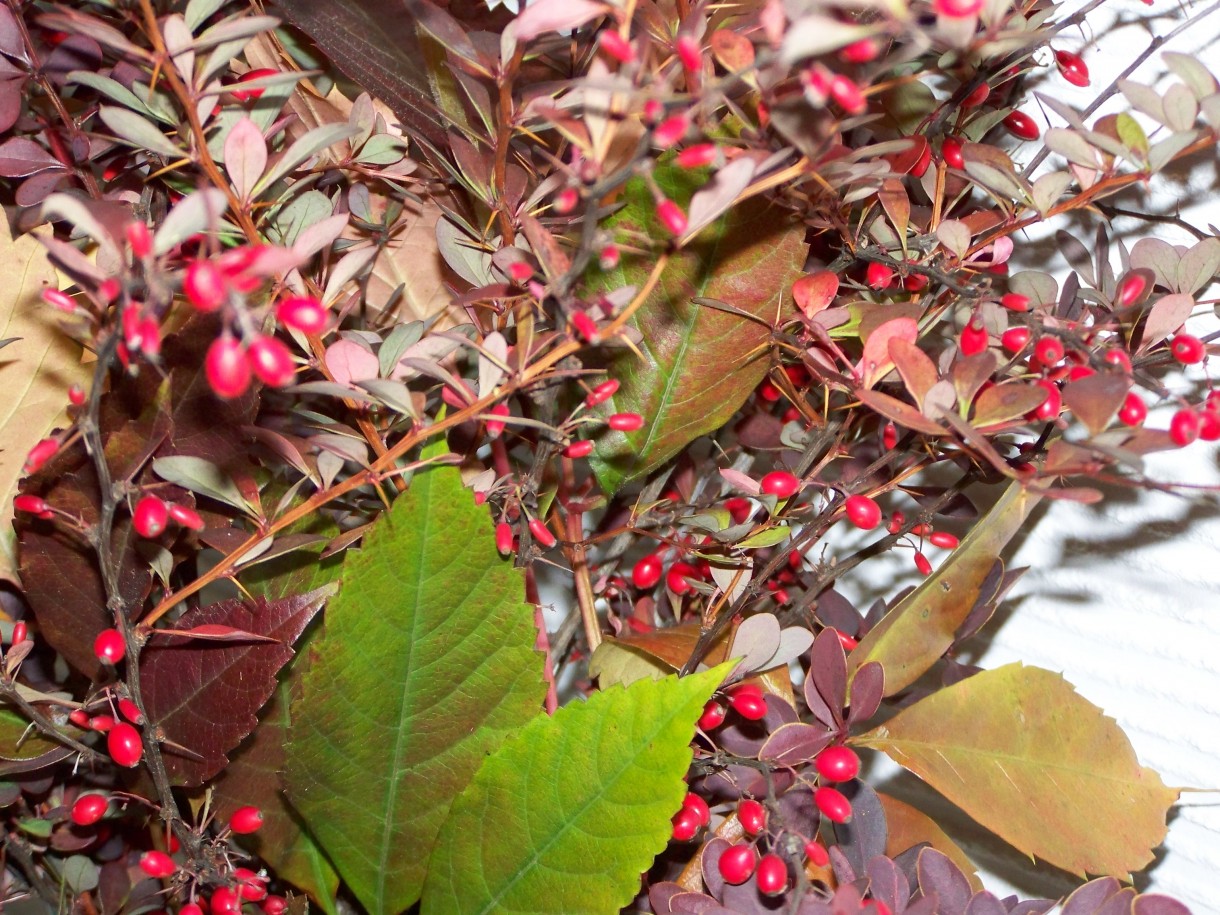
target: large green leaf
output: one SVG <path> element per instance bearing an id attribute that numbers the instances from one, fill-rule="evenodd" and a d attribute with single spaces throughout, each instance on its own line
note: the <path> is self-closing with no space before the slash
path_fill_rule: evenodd
<path id="1" fill-rule="evenodd" d="M 433 853 L 422 909 L 424 915 L 468 915 L 472 913 L 553 913 L 613 915 L 638 893 L 640 875 L 665 846 L 672 830 L 670 818 L 679 807 L 686 789 L 683 779 L 693 755 L 689 747 L 701 709 L 729 670 L 726 664 L 712 670 L 681 679 L 671 676 L 659 681 L 642 680 L 626 688 L 616 687 L 560 709 L 553 717 L 539 716 L 490 756 L 452 808 Z"/>
<path id="2" fill-rule="evenodd" d="M 606 412 L 637 412 L 645 418 L 643 429 L 630 433 L 608 431 L 599 437 L 591 465 L 604 489 L 613 493 L 626 481 L 645 475 L 675 455 L 693 439 L 723 426 L 763 378 L 769 365 L 770 325 L 784 312 L 792 284 L 801 273 L 807 253 L 804 228 L 758 197 L 731 210 L 670 259 L 653 293 L 630 321 L 643 337 L 639 347 L 644 359 L 627 350 L 610 365 L 610 375 L 621 382 L 621 389 L 607 405 Z M 647 185 L 641 180 L 626 185 L 625 205 L 606 227 L 631 243 L 668 237 L 655 216 L 655 204 Z M 646 249 L 623 257 L 619 267 L 598 281 L 608 286 L 643 285 L 658 255 Z M 704 177 L 703 173 L 664 167 L 656 172 L 657 181 L 671 198 L 685 205 Z M 712 298 L 756 317 L 759 321 L 691 301 L 696 297 Z"/>
<path id="3" fill-rule="evenodd" d="M 293 701 L 285 778 L 289 798 L 348 885 L 370 913 L 401 912 L 419 897 L 429 850 L 451 804 L 489 752 L 538 711 L 545 692 L 531 609 L 523 603 L 524 576 L 497 553 L 489 513 L 474 505 L 455 468 L 438 466 L 417 474 L 409 489 L 366 535 L 362 550 L 349 552 L 342 572 L 340 593 L 327 608 L 323 633 L 312 641 L 297 700 Z"/>
<path id="4" fill-rule="evenodd" d="M 1041 497 L 1014 482 L 990 511 L 978 521 L 947 560 L 913 592 L 896 606 L 866 636 L 848 657 L 852 672 L 871 661 L 881 662 L 885 676 L 885 695 L 892 695 L 909 686 L 931 667 L 952 644 L 956 633 L 978 601 L 992 598 L 981 591 L 1002 550 L 1020 528 Z"/>
<path id="5" fill-rule="evenodd" d="M 1179 792 L 1166 787 L 1153 770 L 1141 767 L 1127 738 L 1115 722 L 1081 696 L 1058 674 L 1017 663 L 976 675 L 944 689 L 907 708 L 880 727 L 851 741 L 856 744 L 880 750 L 923 779 L 973 818 L 1024 853 L 1034 855 L 1075 874 L 1108 874 L 1129 880 L 1128 873 L 1146 867 L 1166 833 L 1166 814 Z"/>

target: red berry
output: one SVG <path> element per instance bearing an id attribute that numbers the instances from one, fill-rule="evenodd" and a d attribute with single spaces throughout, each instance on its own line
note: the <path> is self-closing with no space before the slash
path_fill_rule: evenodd
<path id="1" fill-rule="evenodd" d="M 1040 135 L 1040 131 L 1035 121 L 1028 115 L 1020 111 L 1013 111 L 1003 119 L 1003 124 L 1014 136 L 1027 141 L 1037 140 Z"/>
<path id="2" fill-rule="evenodd" d="M 960 543 L 959 538 L 952 534 L 947 532 L 934 532 L 929 537 L 929 542 L 938 547 L 944 549 L 955 549 Z"/>
<path id="3" fill-rule="evenodd" d="M 1001 345 L 1005 351 L 1014 354 L 1021 352 L 1027 345 L 1032 335 L 1030 329 L 1026 327 L 1013 327 L 1004 332 L 1001 338 Z"/>
<path id="4" fill-rule="evenodd" d="M 756 881 L 760 893 L 767 896 L 776 896 L 785 892 L 788 887 L 788 867 L 784 860 L 775 854 L 770 853 L 763 856 L 758 863 Z"/>
<path id="5" fill-rule="evenodd" d="M 137 725 L 142 725 L 144 722 L 144 717 L 135 703 L 131 700 L 127 698 L 120 698 L 117 704 L 119 713 L 131 723 Z"/>
<path id="6" fill-rule="evenodd" d="M 834 629 L 835 633 L 841 645 L 846 652 L 850 652 L 858 646 L 858 640 L 842 630 Z"/>
<path id="7" fill-rule="evenodd" d="M 633 585 L 638 589 L 648 591 L 655 587 L 662 577 L 663 570 L 660 558 L 656 555 L 651 554 L 642 558 L 633 566 L 631 576 Z"/>
<path id="8" fill-rule="evenodd" d="M 951 167 L 959 170 L 964 168 L 963 142 L 960 139 L 952 137 L 948 137 L 943 140 L 941 151 L 945 162 Z"/>
<path id="9" fill-rule="evenodd" d="M 690 35 L 683 34 L 676 39 L 675 50 L 684 68 L 688 71 L 696 71 L 702 68 L 702 51 L 698 41 Z"/>
<path id="10" fill-rule="evenodd" d="M 1000 304 L 1007 309 L 1016 312 L 1025 312 L 1029 310 L 1030 299 L 1026 296 L 1014 293 L 1007 293 L 1001 297 Z"/>
<path id="11" fill-rule="evenodd" d="M 205 529 L 205 523 L 200 515 L 190 507 L 178 504 L 169 504 L 168 509 L 169 517 L 176 523 L 184 528 L 197 531 Z"/>
<path id="12" fill-rule="evenodd" d="M 982 83 L 968 94 L 961 102 L 961 109 L 969 109 L 980 106 L 986 101 L 990 94 L 990 86 L 986 83 Z"/>
<path id="13" fill-rule="evenodd" d="M 705 800 L 699 795 L 689 791 L 684 798 L 682 804 L 683 808 L 691 810 L 696 814 L 700 826 L 707 826 L 710 822 L 710 810 Z"/>
<path id="14" fill-rule="evenodd" d="M 644 424 L 644 419 L 640 414 L 631 412 L 625 413 L 617 413 L 608 417 L 607 424 L 611 429 L 628 432 L 639 430 Z"/>
<path id="15" fill-rule="evenodd" d="M 1123 308 L 1131 307 L 1139 301 L 1147 290 L 1148 286 L 1146 278 L 1138 273 L 1133 273 L 1125 278 L 1120 285 L 1118 293 L 1119 305 Z"/>
<path id="16" fill-rule="evenodd" d="M 104 714 L 92 717 L 88 723 L 91 730 L 101 733 L 107 733 L 113 728 L 116 722 L 115 718 L 111 715 Z"/>
<path id="17" fill-rule="evenodd" d="M 875 40 L 870 38 L 865 38 L 852 43 L 843 48 L 839 52 L 840 59 L 847 63 L 866 63 L 875 59 L 880 52 L 880 48 Z"/>
<path id="18" fill-rule="evenodd" d="M 672 831 L 672 838 L 676 841 L 686 842 L 692 839 L 699 833 L 700 825 L 698 813 L 688 808 L 684 807 L 671 817 Z"/>
<path id="19" fill-rule="evenodd" d="M 513 552 L 513 546 L 514 538 L 512 526 L 507 521 L 501 521 L 496 525 L 495 532 L 495 539 L 498 552 L 506 556 Z"/>
<path id="20" fill-rule="evenodd" d="M 738 885 L 747 881 L 753 873 L 756 865 L 756 853 L 752 845 L 733 845 L 720 856 L 718 863 L 719 873 L 726 882 L 733 885 Z"/>
<path id="21" fill-rule="evenodd" d="M 826 748 L 817 757 L 815 761 L 816 768 L 820 777 L 828 781 L 837 782 L 847 781 L 856 778 L 860 768 L 860 760 L 856 753 L 848 747 L 840 745 Z"/>
<path id="22" fill-rule="evenodd" d="M 557 539 L 547 526 L 543 520 L 538 518 L 534 518 L 530 520 L 528 527 L 532 537 L 543 549 L 549 549 L 557 544 Z"/>
<path id="23" fill-rule="evenodd" d="M 860 88 L 852 79 L 837 73 L 832 79 L 830 86 L 830 96 L 847 112 L 851 114 L 861 114 L 867 109 L 867 100 Z"/>
<path id="24" fill-rule="evenodd" d="M 238 892 L 243 900 L 256 902 L 265 899 L 267 895 L 265 880 L 249 868 L 234 868 L 233 875 L 238 882 Z"/>
<path id="25" fill-rule="evenodd" d="M 959 347 L 963 355 L 969 357 L 986 351 L 989 343 L 989 336 L 980 314 L 976 313 L 971 318 L 959 336 Z"/>
<path id="26" fill-rule="evenodd" d="M 1200 424 L 1199 429 L 1199 437 L 1204 441 L 1212 442 L 1220 439 L 1220 413 L 1214 410 L 1206 408 L 1198 412 Z"/>
<path id="27" fill-rule="evenodd" d="M 661 149 L 668 149 L 674 146 L 684 138 L 690 127 L 690 121 L 688 115 L 684 113 L 680 113 L 670 116 L 655 127 L 653 134 L 653 143 Z"/>
<path id="28" fill-rule="evenodd" d="M 585 439 L 574 441 L 568 444 L 563 451 L 563 456 L 572 459 L 579 459 L 587 457 L 591 454 L 594 449 L 594 441 Z"/>
<path id="29" fill-rule="evenodd" d="M 1060 412 L 1062 403 L 1060 391 L 1053 382 L 1044 379 L 1037 382 L 1038 386 L 1042 387 L 1046 393 L 1046 398 L 1029 416 L 1033 419 L 1047 421 L 1057 418 Z"/>
<path id="30" fill-rule="evenodd" d="M 1181 364 L 1192 365 L 1201 362 L 1205 355 L 1205 346 L 1199 338 L 1193 335 L 1185 333 L 1179 333 L 1171 341 L 1170 348 L 1173 355 Z"/>
<path id="31" fill-rule="evenodd" d="M 852 814 L 852 810 L 850 802 L 839 790 L 827 787 L 818 787 L 814 793 L 814 801 L 822 815 L 832 822 L 840 824 L 850 821 Z"/>
<path id="32" fill-rule="evenodd" d="M 227 332 L 216 339 L 210 346 L 205 359 L 205 375 L 214 392 L 221 398 L 228 399 L 239 397 L 248 389 L 251 379 L 251 368 L 239 343 Z"/>
<path id="33" fill-rule="evenodd" d="M 77 826 L 90 826 L 100 821 L 107 812 L 109 801 L 105 795 L 92 793 L 79 796 L 73 804 L 70 814 L 71 819 Z"/>
<path id="34" fill-rule="evenodd" d="M 59 450 L 59 443 L 57 439 L 47 438 L 40 441 L 29 451 L 22 469 L 24 476 L 37 472 Z"/>
<path id="35" fill-rule="evenodd" d="M 51 508 L 48 502 L 40 497 L 28 494 L 22 494 L 14 498 L 14 507 L 16 511 L 43 516 L 50 516 L 51 512 Z"/>
<path id="36" fill-rule="evenodd" d="M 86 730 L 89 726 L 89 717 L 86 711 L 78 708 L 73 710 L 68 716 L 70 721 L 78 727 Z"/>
<path id="37" fill-rule="evenodd" d="M 731 497 L 724 502 L 724 507 L 729 513 L 734 524 L 741 524 L 750 518 L 753 512 L 753 505 L 749 500 L 742 497 Z"/>
<path id="38" fill-rule="evenodd" d="M 748 720 L 760 720 L 766 716 L 767 706 L 764 694 L 758 687 L 751 684 L 744 684 L 729 692 L 729 698 L 730 704 L 737 713 Z"/>
<path id="39" fill-rule="evenodd" d="M 226 302 L 229 290 L 227 280 L 221 270 L 209 261 L 194 260 L 187 268 L 183 283 L 183 291 L 190 303 L 201 312 L 208 313 L 216 311 Z"/>
<path id="40" fill-rule="evenodd" d="M 932 572 L 932 567 L 930 562 L 924 553 L 917 551 L 914 555 L 914 562 L 917 569 L 922 575 L 927 576 Z"/>
<path id="41" fill-rule="evenodd" d="M 292 383 L 295 376 L 295 368 L 291 353 L 287 346 L 276 337 L 262 335 L 255 338 L 250 344 L 247 351 L 247 358 L 254 374 L 264 383 L 273 387 L 282 387 Z"/>
<path id="42" fill-rule="evenodd" d="M 615 269 L 620 264 L 621 254 L 619 248 L 613 244 L 607 244 L 599 251 L 598 260 L 600 269 L 607 271 Z"/>
<path id="43" fill-rule="evenodd" d="M 612 379 L 601 383 L 595 387 L 585 399 L 585 407 L 592 408 L 604 402 L 614 395 L 619 388 L 620 384 L 617 380 Z"/>
<path id="44" fill-rule="evenodd" d="M 237 892 L 227 887 L 223 887 L 214 891 L 210 900 L 209 907 L 211 915 L 241 915 L 241 900 Z"/>
<path id="45" fill-rule="evenodd" d="M 751 799 L 744 799 L 738 803 L 737 814 L 739 822 L 746 834 L 753 836 L 757 836 L 765 830 L 767 819 L 767 813 L 765 807 L 758 801 Z"/>
<path id="46" fill-rule="evenodd" d="M 786 499 L 798 492 L 801 487 L 800 480 L 793 474 L 787 471 L 772 471 L 764 476 L 760 482 L 760 488 L 762 493 L 776 496 L 780 499 Z"/>
<path id="47" fill-rule="evenodd" d="M 132 221 L 125 226 L 126 238 L 134 256 L 139 259 L 145 259 L 153 253 L 153 239 L 152 234 L 147 224 L 141 221 Z"/>
<path id="48" fill-rule="evenodd" d="M 938 15 L 948 18 L 970 18 L 979 14 L 984 4 L 982 0 L 933 0 L 933 8 Z"/>
<path id="49" fill-rule="evenodd" d="M 154 850 L 143 853 L 139 861 L 139 867 L 149 876 L 155 879 L 161 879 L 171 876 L 177 869 L 175 862 L 164 852 Z"/>
<path id="50" fill-rule="evenodd" d="M 883 446 L 888 450 L 892 450 L 896 447 L 898 438 L 896 425 L 892 422 L 887 422 L 882 431 L 882 436 Z"/>
<path id="51" fill-rule="evenodd" d="M 635 58 L 635 52 L 631 43 L 617 32 L 607 28 L 599 34 L 598 39 L 600 47 L 613 59 L 624 64 L 632 62 Z"/>
<path id="52" fill-rule="evenodd" d="M 576 207 L 579 202 L 579 196 L 578 192 L 575 188 L 569 187 L 561 191 L 556 197 L 553 204 L 554 211 L 562 216 L 572 212 Z"/>
<path id="53" fill-rule="evenodd" d="M 576 311 L 571 314 L 571 323 L 579 335 L 588 343 L 597 343 L 600 339 L 600 335 L 596 321 L 586 312 Z"/>
<path id="54" fill-rule="evenodd" d="M 1041 336 L 1035 344 L 1034 356 L 1042 365 L 1048 367 L 1056 365 L 1063 360 L 1065 352 L 1063 345 L 1057 338 L 1050 336 Z"/>
<path id="55" fill-rule="evenodd" d="M 822 843 L 816 840 L 810 840 L 805 844 L 804 849 L 806 858 L 816 867 L 823 868 L 829 864 L 829 855 Z"/>
<path id="56" fill-rule="evenodd" d="M 890 534 L 897 534 L 906 523 L 905 513 L 897 510 L 892 513 L 887 529 Z"/>
<path id="57" fill-rule="evenodd" d="M 667 198 L 663 198 L 656 203 L 656 217 L 662 225 L 671 235 L 680 236 L 685 232 L 688 226 L 687 216 L 678 204 Z"/>
<path id="58" fill-rule="evenodd" d="M 280 301 L 276 309 L 277 320 L 286 327 L 307 334 L 318 334 L 326 327 L 328 312 L 324 305 L 313 297 L 290 297 Z"/>
<path id="59" fill-rule="evenodd" d="M 1113 348 L 1106 351 L 1102 360 L 1108 364 L 1122 368 L 1125 372 L 1130 373 L 1132 369 L 1130 358 L 1126 351 L 1118 348 Z"/>
<path id="60" fill-rule="evenodd" d="M 169 517 L 168 508 L 165 502 L 159 498 L 150 494 L 142 497 L 137 503 L 133 512 L 133 527 L 140 536 L 150 539 L 158 537 L 163 533 L 168 524 Z"/>
<path id="61" fill-rule="evenodd" d="M 236 99 L 243 102 L 256 100 L 264 94 L 266 87 L 257 87 L 250 89 L 230 89 L 230 94 Z M 239 77 L 237 83 L 239 84 L 256 80 L 262 78 L 276 75 L 279 71 L 269 68 L 260 68 L 251 70 Z"/>
<path id="62" fill-rule="evenodd" d="M 1177 411 L 1170 420 L 1169 434 L 1172 441 L 1181 448 L 1193 443 L 1200 435 L 1200 417 L 1198 412 L 1192 408 L 1184 408 Z"/>
<path id="63" fill-rule="evenodd" d="M 697 570 L 689 564 L 684 562 L 677 562 L 671 567 L 666 576 L 666 587 L 677 596 L 685 595 L 691 591 L 692 587 L 687 578 L 699 576 Z"/>
<path id="64" fill-rule="evenodd" d="M 122 636 L 118 630 L 113 628 L 108 628 L 100 632 L 94 642 L 94 651 L 99 660 L 106 664 L 114 665 L 119 663 L 125 655 L 125 644 Z"/>
<path id="65" fill-rule="evenodd" d="M 503 420 L 495 419 L 488 419 L 486 422 L 486 430 L 490 439 L 498 438 L 504 431 L 506 424 Z M 490 408 L 489 414 L 499 417 L 507 417 L 511 415 L 511 408 L 505 403 L 499 403 Z"/>
<path id="66" fill-rule="evenodd" d="M 1090 83 L 1090 77 L 1088 67 L 1079 55 L 1065 50 L 1060 50 L 1055 52 L 1056 65 L 1063 78 L 1073 85 L 1080 87 L 1087 87 Z"/>
<path id="67" fill-rule="evenodd" d="M 229 820 L 229 827 L 235 834 L 251 834 L 258 831 L 263 825 L 264 821 L 263 812 L 256 806 L 243 806 L 234 811 Z"/>
<path id="68" fill-rule="evenodd" d="M 73 385 L 68 392 L 68 398 L 70 403 L 74 406 L 82 406 L 86 401 L 86 391 L 79 385 Z"/>
<path id="69" fill-rule="evenodd" d="M 863 530 L 873 530 L 879 525 L 882 519 L 882 513 L 880 508 L 874 500 L 866 496 L 857 494 L 847 497 L 845 504 L 846 515 L 853 525 Z"/>
<path id="70" fill-rule="evenodd" d="M 27 640 L 29 637 L 27 624 L 23 621 L 18 621 L 14 622 L 11 637 L 11 645 L 18 645 Z"/>
<path id="71" fill-rule="evenodd" d="M 41 294 L 42 301 L 61 311 L 67 313 L 73 313 L 76 309 L 76 304 L 72 297 L 61 291 L 56 289 L 44 289 Z"/>
<path id="72" fill-rule="evenodd" d="M 139 733 L 132 725 L 125 722 L 118 722 L 110 730 L 107 737 L 107 746 L 110 756 L 118 765 L 131 768 L 139 764 L 143 754 L 142 740 Z"/>
<path id="73" fill-rule="evenodd" d="M 705 705 L 702 713 L 697 723 L 699 730 L 710 731 L 715 729 L 723 723 L 727 715 L 727 711 L 724 706 L 714 700 L 709 700 Z"/>
<path id="74" fill-rule="evenodd" d="M 876 290 L 882 290 L 888 287 L 892 283 L 894 276 L 894 271 L 889 267 L 884 264 L 876 262 L 871 262 L 866 269 L 866 283 L 869 288 Z"/>
<path id="75" fill-rule="evenodd" d="M 1134 392 L 1129 392 L 1126 397 L 1118 413 L 1119 420 L 1127 426 L 1134 427 L 1142 425 L 1147 416 L 1147 407 L 1142 399 Z"/>
<path id="76" fill-rule="evenodd" d="M 282 915 L 287 909 L 287 900 L 283 897 L 275 895 L 270 895 L 262 904 L 262 909 L 265 915 Z"/>

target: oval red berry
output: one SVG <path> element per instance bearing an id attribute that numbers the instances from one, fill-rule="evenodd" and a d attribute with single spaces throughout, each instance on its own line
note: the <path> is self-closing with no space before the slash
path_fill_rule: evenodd
<path id="1" fill-rule="evenodd" d="M 853 525 L 863 530 L 873 530 L 881 523 L 882 517 L 881 509 L 874 500 L 866 496 L 857 494 L 848 497 L 845 503 L 845 512 L 847 517 Z"/>
<path id="2" fill-rule="evenodd" d="M 786 862 L 776 854 L 770 853 L 763 856 L 758 863 L 756 871 L 756 882 L 760 893 L 766 896 L 776 896 L 785 892 L 788 887 L 788 868 Z"/>
<path id="3" fill-rule="evenodd" d="M 727 883 L 734 885 L 745 883 L 753 873 L 757 862 L 756 853 L 753 847 L 749 845 L 734 845 L 723 852 L 718 861 L 718 869 L 721 876 Z"/>
<path id="4" fill-rule="evenodd" d="M 847 746 L 833 746 L 827 748 L 820 753 L 815 760 L 815 766 L 820 777 L 828 781 L 837 782 L 847 781 L 855 778 L 859 772 L 860 766 L 860 760 L 856 753 Z"/>
<path id="5" fill-rule="evenodd" d="M 785 471 L 772 471 L 764 476 L 760 482 L 760 489 L 765 494 L 773 495 L 781 499 L 789 498 L 800 489 L 800 480 L 792 473 Z"/>

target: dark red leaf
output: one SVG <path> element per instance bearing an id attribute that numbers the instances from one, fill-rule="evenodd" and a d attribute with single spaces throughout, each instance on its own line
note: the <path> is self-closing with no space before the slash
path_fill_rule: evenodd
<path id="1" fill-rule="evenodd" d="M 40 145 L 25 137 L 13 137 L 0 144 L 0 175 L 7 177 L 24 177 L 48 169 L 63 168 L 62 163 Z"/>
<path id="2" fill-rule="evenodd" d="M 294 654 L 290 647 L 331 593 L 331 589 L 319 589 L 307 594 L 271 601 L 260 598 L 252 603 L 230 600 L 188 611 L 178 622 L 179 628 L 190 629 L 201 626 L 232 627 L 275 639 L 282 644 L 250 642 L 215 645 L 184 644 L 146 647 L 140 659 L 142 689 L 150 725 L 161 729 L 168 738 L 203 756 L 202 763 L 166 752 L 165 759 L 169 775 L 177 785 L 199 785 L 219 772 L 228 762 L 227 756 L 257 725 L 256 714 L 276 690 L 276 674 Z"/>

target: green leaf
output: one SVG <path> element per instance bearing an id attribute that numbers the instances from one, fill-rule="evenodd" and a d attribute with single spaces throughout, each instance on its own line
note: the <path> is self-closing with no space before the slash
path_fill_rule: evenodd
<path id="1" fill-rule="evenodd" d="M 727 664 L 694 676 L 640 681 L 627 688 L 615 688 L 561 708 L 553 717 L 537 716 L 488 759 L 454 805 L 433 852 L 422 908 L 425 915 L 468 915 L 472 913 L 616 913 L 638 893 L 639 876 L 666 845 L 672 830 L 670 818 L 679 807 L 687 787 L 682 779 L 693 757 L 689 745 L 702 707 L 731 668 Z"/>
<path id="2" fill-rule="evenodd" d="M 32 760 L 61 746 L 60 744 L 47 738 L 32 728 L 27 720 L 18 714 L 7 709 L 0 708 L 0 760 L 12 761 L 23 760 Z"/>
<path id="3" fill-rule="evenodd" d="M 98 116 L 107 127 L 115 134 L 116 138 L 134 147 L 147 149 L 173 161 L 182 157 L 186 154 L 172 142 L 156 127 L 141 115 L 128 109 L 102 106 L 98 111 Z"/>
<path id="4" fill-rule="evenodd" d="M 642 359 L 627 350 L 608 367 L 622 385 L 603 413 L 637 412 L 646 419 L 642 429 L 633 433 L 603 432 L 590 464 L 607 493 L 663 464 L 695 438 L 723 426 L 766 375 L 771 323 L 788 308 L 791 284 L 801 275 L 807 251 L 803 227 L 785 220 L 783 213 L 754 197 L 730 211 L 700 233 L 693 243 L 672 256 L 655 290 L 629 322 L 641 335 Z M 666 232 L 655 216 L 655 204 L 645 181 L 635 180 L 624 189 L 625 207 L 608 222 L 608 229 L 623 238 L 666 238 Z M 597 284 L 609 287 L 642 286 L 655 263 L 655 253 L 647 250 L 624 258 L 616 270 L 597 275 Z M 661 167 L 655 175 L 665 194 L 685 207 L 706 176 L 701 172 Z M 758 319 L 693 303 L 695 297 L 715 299 Z"/>
<path id="5" fill-rule="evenodd" d="M 866 636 L 848 658 L 852 673 L 871 660 L 881 662 L 885 676 L 885 695 L 889 696 L 909 686 L 933 665 L 952 644 L 956 633 L 979 599 L 989 599 L 981 590 L 1002 549 L 1020 528 L 1041 496 L 1013 482 L 986 516 L 978 521 L 946 561 L 913 592 L 890 611 Z"/>
<path id="6" fill-rule="evenodd" d="M 1166 815 L 1179 793 L 1165 786 L 1153 770 L 1141 767 L 1127 738 L 1115 722 L 1081 696 L 1058 674 L 1016 663 L 991 671 L 984 671 L 925 698 L 851 743 L 880 750 L 933 786 L 972 817 L 1021 851 L 1078 875 L 1107 873 L 1129 881 L 1129 872 L 1141 870 L 1154 859 L 1152 851 L 1166 836 Z"/>
<path id="7" fill-rule="evenodd" d="M 370 530 L 360 551 L 350 551 L 343 569 L 341 590 L 326 611 L 324 632 L 312 642 L 292 713 L 285 779 L 289 798 L 359 901 L 372 913 L 401 912 L 417 899 L 424 880 L 426 856 L 455 796 L 465 787 L 483 758 L 538 711 L 545 691 L 531 608 L 524 604 L 524 575 L 498 554 L 489 513 L 475 506 L 454 467 L 436 466 L 415 475 L 410 488 Z"/>

